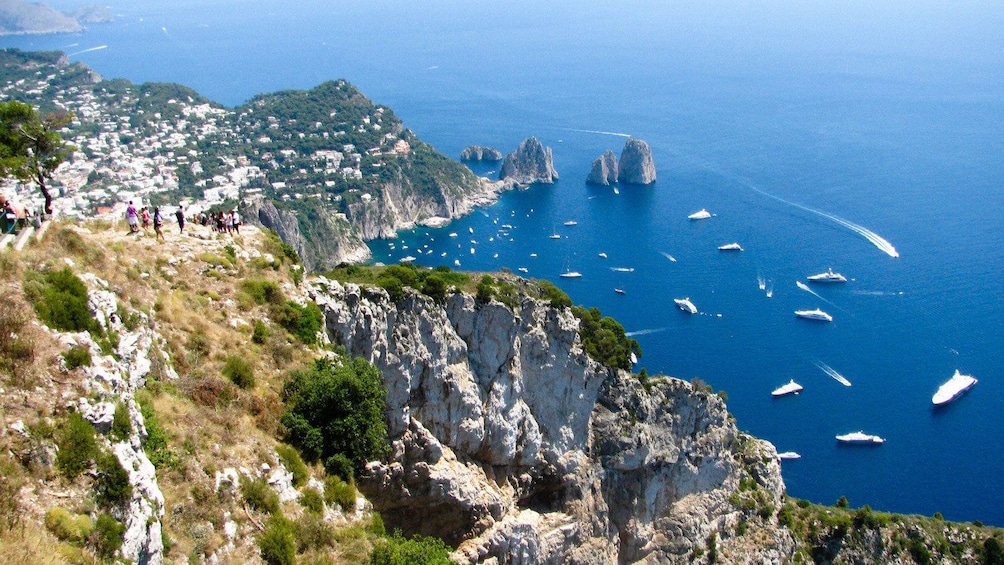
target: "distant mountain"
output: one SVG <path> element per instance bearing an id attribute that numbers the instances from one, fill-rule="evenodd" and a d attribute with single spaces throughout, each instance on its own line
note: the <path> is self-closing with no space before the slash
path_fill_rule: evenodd
<path id="1" fill-rule="evenodd" d="M 45 4 L 28 2 L 24 0 L 0 0 L 0 35 L 59 33 L 77 32 L 84 29 L 80 22 L 93 22 L 110 21 L 112 12 L 106 7 L 92 6 L 81 9 L 71 15 L 59 11 Z"/>

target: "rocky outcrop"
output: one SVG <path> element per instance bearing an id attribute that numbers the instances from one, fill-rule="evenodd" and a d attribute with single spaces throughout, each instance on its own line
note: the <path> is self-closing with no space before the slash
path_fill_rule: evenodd
<path id="1" fill-rule="evenodd" d="M 618 163 L 616 155 L 611 150 L 607 150 L 599 157 L 593 161 L 591 170 L 586 181 L 589 184 L 608 186 L 617 182 L 618 178 Z"/>
<path id="2" fill-rule="evenodd" d="M 633 375 L 601 366 L 584 353 L 572 312 L 525 296 L 515 309 L 497 302 L 480 303 L 470 296 L 456 291 L 442 305 L 414 292 L 394 304 L 384 291 L 316 278 L 311 293 L 324 312 L 329 340 L 379 367 L 388 391 L 386 413 L 393 454 L 388 462 L 371 462 L 358 484 L 392 530 L 436 535 L 459 547 L 454 557 L 471 562 L 544 563 L 690 562 L 714 532 L 723 551 L 733 542 L 735 527 L 747 518 L 731 499 L 743 478 L 749 478 L 764 501 L 778 507 L 784 488 L 775 451 L 770 444 L 739 435 L 721 399 L 682 381 L 661 376 L 644 384 Z M 763 562 L 792 547 L 791 539 L 775 532 L 771 540 L 744 551 L 751 562 Z"/>
<path id="3" fill-rule="evenodd" d="M 466 148 L 461 152 L 460 159 L 463 161 L 487 161 L 492 162 L 503 160 L 503 155 L 499 150 L 489 147 L 473 145 Z"/>
<path id="4" fill-rule="evenodd" d="M 626 142 L 621 154 L 619 175 L 618 180 L 623 183 L 645 185 L 656 182 L 656 172 L 651 150 L 646 142 L 635 138 L 629 138 Z"/>
<path id="5" fill-rule="evenodd" d="M 550 184 L 558 179 L 558 174 L 554 168 L 551 148 L 546 148 L 534 137 L 529 137 L 521 142 L 517 150 L 507 155 L 500 172 L 499 180 L 507 180 L 522 186 L 527 186 L 538 183 L 545 184 Z"/>

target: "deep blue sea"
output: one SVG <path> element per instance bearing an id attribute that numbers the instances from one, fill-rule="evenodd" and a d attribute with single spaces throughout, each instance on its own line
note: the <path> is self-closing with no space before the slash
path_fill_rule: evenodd
<path id="1" fill-rule="evenodd" d="M 372 244 L 377 260 L 391 262 L 412 254 L 424 265 L 448 264 L 471 270 L 527 269 L 529 276 L 552 279 L 577 301 L 619 319 L 644 348 L 639 367 L 687 379 L 698 377 L 725 391 L 739 427 L 803 457 L 783 464 L 789 494 L 829 505 L 845 494 L 853 505 L 1004 525 L 1004 490 L 998 486 L 1004 464 L 1004 299 L 1004 13 L 999 2 L 878 2 L 851 0 L 809 2 L 679 1 L 474 3 L 457 1 L 404 2 L 152 1 L 110 1 L 118 19 L 79 34 L 0 38 L 0 46 L 63 50 L 109 77 L 182 83 L 221 103 L 234 106 L 261 92 L 311 87 L 327 79 L 347 78 L 377 103 L 388 105 L 421 137 L 452 157 L 469 144 L 491 145 L 507 153 L 530 134 L 552 148 L 560 182 L 504 195 L 499 203 L 438 230 L 419 230 Z M 655 157 L 659 181 L 651 187 L 596 188 L 584 185 L 591 161 L 608 148 L 619 154 L 627 133 L 648 141 Z M 932 411 L 931 395 L 957 368 L 978 378 L 980 384 L 945 410 Z M 861 429 L 888 439 L 881 448 L 838 447 L 834 435 Z M 830 267 L 852 279 L 847 284 L 801 290 L 795 283 Z M 830 325 L 796 319 L 792 311 L 819 307 L 834 315 Z M 793 378 L 806 388 L 800 396 L 773 400 L 769 392 Z M 671 300 L 689 295 L 701 314 L 685 316 Z M 883 237 L 901 255 L 894 259 L 864 236 Z M 853 383 L 849 389 L 825 374 L 819 366 L 827 365 Z M 703 207 L 716 217 L 693 223 L 686 216 Z M 716 247 L 735 240 L 746 250 L 728 255 Z M 583 273 L 579 280 L 557 278 L 567 268 Z M 64 9 L 86 3 L 65 1 L 49 3 Z"/>

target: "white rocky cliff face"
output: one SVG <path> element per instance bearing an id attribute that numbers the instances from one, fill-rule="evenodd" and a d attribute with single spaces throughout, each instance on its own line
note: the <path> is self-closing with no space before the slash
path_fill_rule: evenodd
<path id="1" fill-rule="evenodd" d="M 325 314 L 328 337 L 354 355 L 368 359 L 381 370 L 388 392 L 386 416 L 394 453 L 387 462 L 371 462 L 359 485 L 390 528 L 438 536 L 459 547 L 455 556 L 471 562 L 545 563 L 690 562 L 714 531 L 725 549 L 730 542 L 726 533 L 743 517 L 729 499 L 743 477 L 751 477 L 776 507 L 784 490 L 775 453 L 769 444 L 740 436 L 720 399 L 676 379 L 658 378 L 644 385 L 633 375 L 608 369 L 591 360 L 581 348 L 577 320 L 569 311 L 526 297 L 515 310 L 497 302 L 484 304 L 463 293 L 450 294 L 442 306 L 414 292 L 395 305 L 381 289 L 363 289 L 318 278 L 311 293 Z M 792 544 L 782 541 L 746 551 L 750 560 L 763 561 L 784 553 Z"/>

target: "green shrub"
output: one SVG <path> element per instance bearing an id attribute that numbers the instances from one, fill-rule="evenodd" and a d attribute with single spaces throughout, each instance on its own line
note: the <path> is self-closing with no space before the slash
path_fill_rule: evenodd
<path id="1" fill-rule="evenodd" d="M 325 521 L 318 513 L 306 513 L 293 523 L 293 530 L 298 552 L 302 552 L 327 548 L 335 545 L 335 535 L 333 526 Z"/>
<path id="2" fill-rule="evenodd" d="M 438 303 L 444 303 L 446 296 L 447 284 L 442 278 L 436 275 L 430 275 L 425 278 L 422 288 L 422 293 L 428 296 Z"/>
<path id="3" fill-rule="evenodd" d="M 323 314 L 318 306 L 312 302 L 308 302 L 306 306 L 301 306 L 292 301 L 288 301 L 281 305 L 275 306 L 270 311 L 273 320 L 296 337 L 303 343 L 307 345 L 312 345 L 316 343 L 318 333 L 321 329 L 323 320 Z"/>
<path id="4" fill-rule="evenodd" d="M 93 331 L 100 332 L 100 327 L 90 313 L 86 285 L 66 266 L 61 270 L 48 272 L 40 277 L 29 277 L 24 286 L 27 297 L 33 304 L 39 318 L 51 328 L 70 332 Z"/>
<path id="5" fill-rule="evenodd" d="M 57 445 L 59 449 L 56 460 L 56 465 L 63 476 L 69 479 L 74 479 L 89 467 L 97 452 L 93 426 L 78 413 L 71 413 L 57 435 Z"/>
<path id="6" fill-rule="evenodd" d="M 1004 547 L 995 537 L 989 537 L 983 542 L 982 549 L 982 564 L 987 565 L 1004 565 Z"/>
<path id="7" fill-rule="evenodd" d="M 354 477 L 353 463 L 345 455 L 338 453 L 326 459 L 324 463 L 325 473 L 330 476 L 335 476 L 347 481 L 352 481 Z"/>
<path id="8" fill-rule="evenodd" d="M 483 275 L 476 288 L 476 300 L 480 303 L 486 303 L 490 302 L 494 295 L 494 287 L 493 289 L 494 279 L 489 275 Z"/>
<path id="9" fill-rule="evenodd" d="M 99 504 L 110 506 L 121 504 L 129 500 L 132 494 L 132 487 L 129 481 L 129 474 L 122 466 L 117 457 L 111 453 L 100 454 L 96 459 L 97 473 L 94 484 L 96 499 Z"/>
<path id="10" fill-rule="evenodd" d="M 369 565 L 447 565 L 451 563 L 449 559 L 449 549 L 443 541 L 437 538 L 417 536 L 407 539 L 396 533 L 394 536 L 376 543 L 370 556 Z"/>
<path id="11" fill-rule="evenodd" d="M 258 537 L 257 542 L 262 559 L 269 565 L 291 565 L 295 564 L 296 548 L 296 543 L 293 525 L 284 517 L 280 514 L 273 514 L 265 523 L 264 531 Z"/>
<path id="12" fill-rule="evenodd" d="M 911 556 L 918 565 L 929 565 L 932 561 L 932 556 L 930 551 L 925 544 L 922 539 L 914 538 L 909 543 L 908 549 Z"/>
<path id="13" fill-rule="evenodd" d="M 85 346 L 74 346 L 62 354 L 67 369 L 72 370 L 82 366 L 90 366 L 92 363 L 92 358 L 89 348 Z"/>
<path id="14" fill-rule="evenodd" d="M 5 305 L 0 310 L 0 335 L 0 373 L 10 375 L 20 381 L 35 358 L 35 342 L 30 326 L 31 320 L 26 309 L 6 294 L 2 294 L 0 298 L 0 304 Z"/>
<path id="15" fill-rule="evenodd" d="M 253 326 L 252 336 L 251 338 L 253 343 L 261 345 L 266 343 L 269 333 L 267 325 L 260 320 L 256 320 Z"/>
<path id="16" fill-rule="evenodd" d="M 276 453 L 282 463 L 293 476 L 293 484 L 298 487 L 304 484 L 309 478 L 309 471 L 298 451 L 294 447 L 285 444 L 281 444 L 276 447 Z"/>
<path id="17" fill-rule="evenodd" d="M 159 423 L 151 403 L 146 395 L 137 395 L 137 401 L 140 407 L 140 411 L 143 417 L 147 435 L 143 445 L 144 450 L 153 465 L 158 469 L 175 467 L 179 463 L 176 456 L 168 447 L 168 437 L 166 432 Z"/>
<path id="18" fill-rule="evenodd" d="M 379 370 L 363 359 L 340 356 L 333 359 L 317 359 L 313 367 L 293 372 L 284 387 L 283 397 L 286 407 L 280 421 L 285 430 L 287 441 L 298 448 L 308 461 L 326 460 L 333 455 L 342 454 L 352 462 L 354 469 L 362 469 L 366 462 L 382 457 L 388 452 L 387 432 L 383 417 L 386 395 Z"/>
<path id="19" fill-rule="evenodd" d="M 563 291 L 549 281 L 542 280 L 538 283 L 544 299 L 548 300 L 552 307 L 572 307 L 572 302 L 569 296 Z"/>
<path id="20" fill-rule="evenodd" d="M 44 521 L 46 529 L 62 541 L 77 544 L 83 543 L 90 535 L 94 526 L 89 517 L 85 515 L 73 515 L 65 509 L 57 507 L 48 510 L 45 515 Z"/>
<path id="21" fill-rule="evenodd" d="M 271 514 L 277 513 L 279 509 L 279 501 L 278 496 L 264 478 L 253 479 L 243 478 L 241 482 L 241 495 L 252 509 Z"/>
<path id="22" fill-rule="evenodd" d="M 323 514 L 324 508 L 324 499 L 322 494 L 317 489 L 310 487 L 306 487 L 301 491 L 301 495 L 299 501 L 301 506 L 310 512 L 316 514 Z"/>
<path id="23" fill-rule="evenodd" d="M 242 389 L 247 390 L 254 389 L 256 382 L 253 364 L 243 356 L 235 354 L 227 357 L 221 373 L 237 386 Z"/>
<path id="24" fill-rule="evenodd" d="M 247 295 L 254 303 L 259 305 L 272 304 L 281 304 L 285 301 L 285 297 L 277 283 L 264 279 L 246 279 L 240 282 L 240 291 Z"/>
<path id="25" fill-rule="evenodd" d="M 377 285 L 384 289 L 388 294 L 392 302 L 398 302 L 402 300 L 405 295 L 403 283 L 398 278 L 381 276 L 377 280 Z"/>
<path id="26" fill-rule="evenodd" d="M 325 489 L 324 496 L 325 500 L 329 505 L 333 505 L 337 504 L 343 511 L 355 511 L 357 494 L 354 485 L 350 482 L 344 481 L 337 476 L 329 476 L 325 478 Z"/>
<path id="27" fill-rule="evenodd" d="M 94 527 L 89 538 L 89 544 L 94 550 L 97 555 L 105 559 L 111 559 L 122 545 L 125 531 L 125 525 L 119 522 L 112 517 L 106 514 L 100 514 L 97 519 Z"/>
<path id="28" fill-rule="evenodd" d="M 591 358 L 607 367 L 628 370 L 632 367 L 631 352 L 641 357 L 641 348 L 636 340 L 628 338 L 622 325 L 612 318 L 603 316 L 598 308 L 587 309 L 577 306 L 572 308 L 572 312 L 580 321 L 579 333 L 585 350 Z"/>
<path id="29" fill-rule="evenodd" d="M 132 425 L 128 407 L 124 402 L 118 402 L 116 406 L 110 431 L 110 434 L 113 439 L 120 441 L 124 441 L 128 440 L 132 433 Z"/>
<path id="30" fill-rule="evenodd" d="M 843 494 L 838 500 L 835 505 L 839 508 L 847 508 L 849 504 L 849 502 L 845 495 L 844 497 Z"/>

